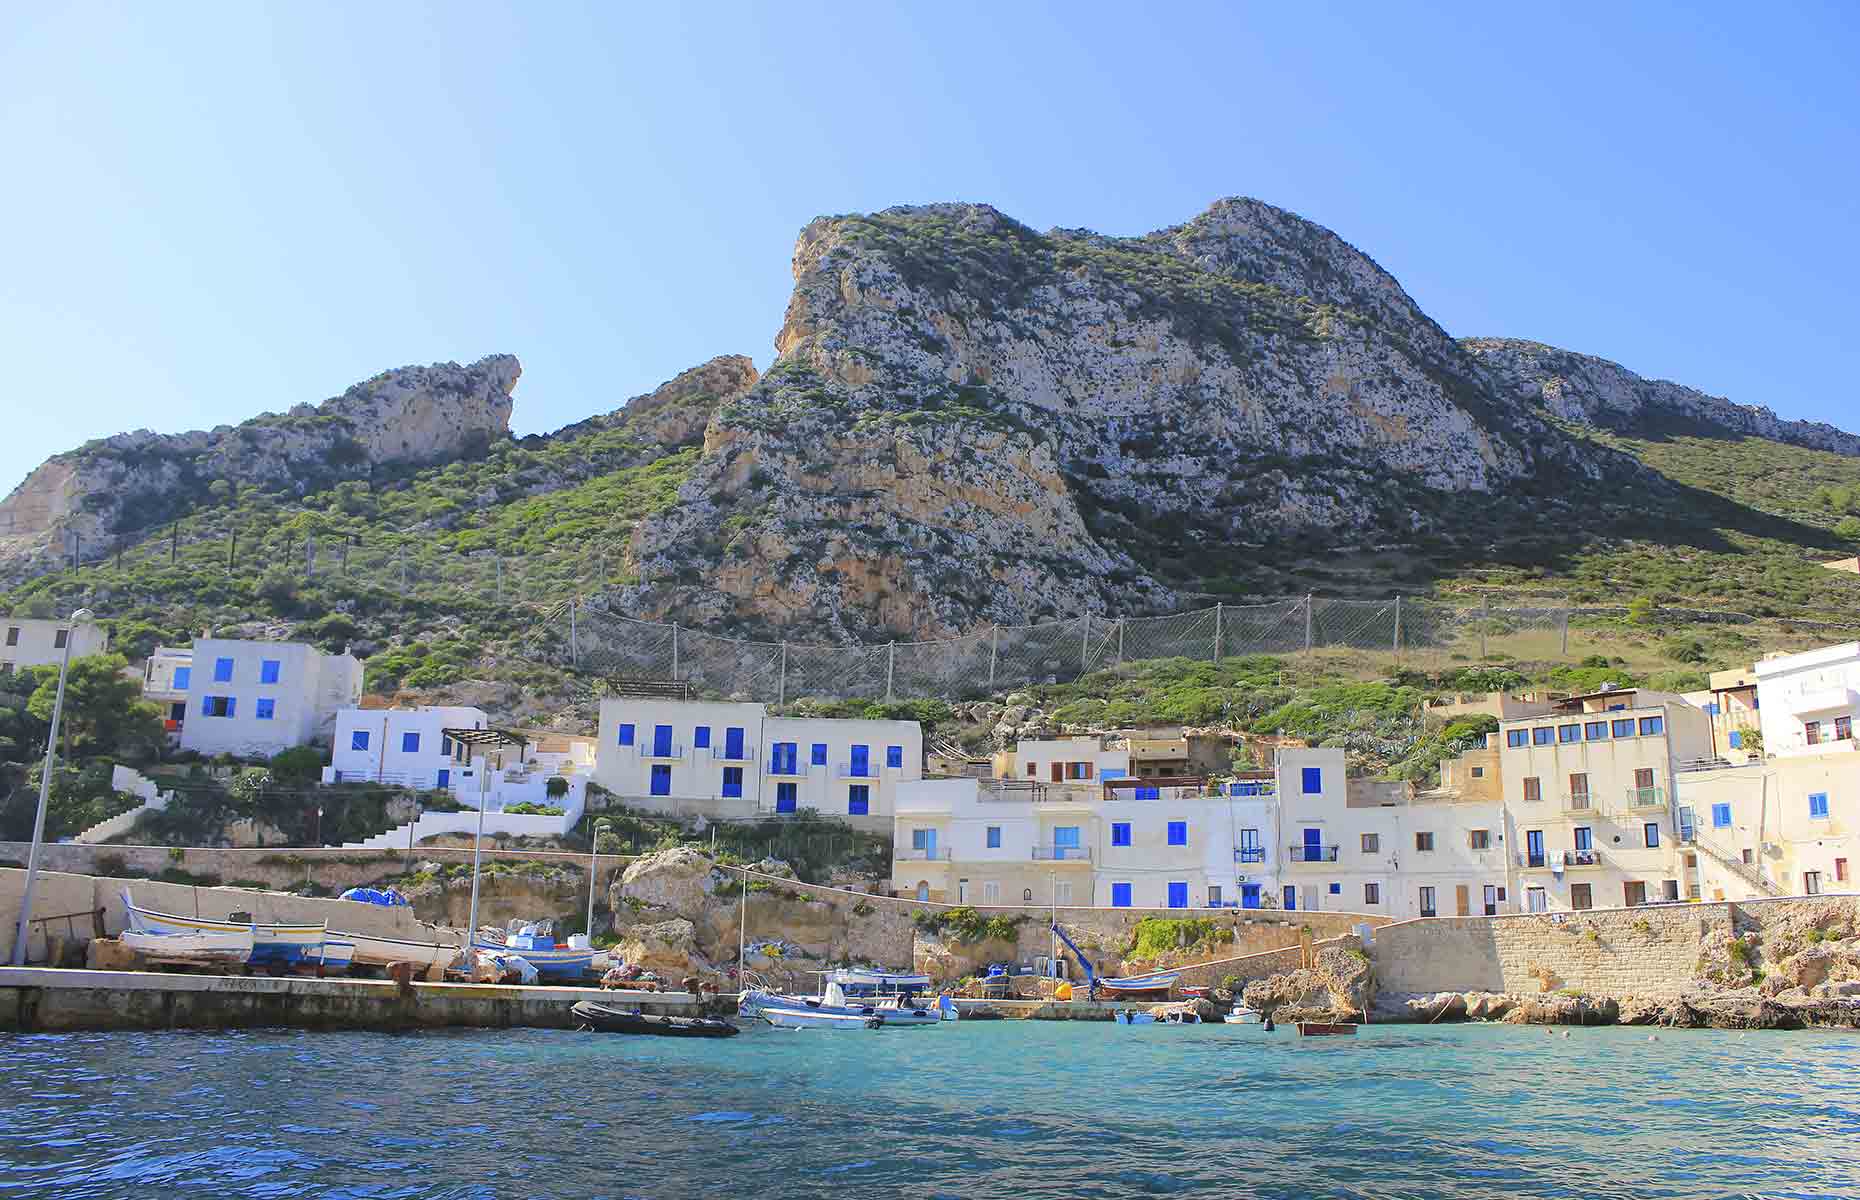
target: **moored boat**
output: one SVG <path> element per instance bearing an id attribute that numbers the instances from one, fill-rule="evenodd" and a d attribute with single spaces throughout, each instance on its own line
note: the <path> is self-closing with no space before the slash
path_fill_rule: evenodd
<path id="1" fill-rule="evenodd" d="M 1301 1021 L 1296 1023 L 1299 1036 L 1354 1035 L 1357 1031 L 1357 1025 L 1353 1023 L 1334 1023 Z"/>
<path id="2" fill-rule="evenodd" d="M 1241 1007 L 1235 1007 L 1223 1017 L 1223 1022 L 1229 1024 L 1261 1024 L 1262 1017 L 1260 1013 L 1252 1009 Z"/>
<path id="3" fill-rule="evenodd" d="M 254 946 L 253 932 L 249 929 L 229 930 L 198 930 L 190 932 L 163 933 L 131 928 L 124 930 L 119 940 L 126 946 L 149 959 L 165 962 L 243 964 L 251 957 Z"/>
<path id="4" fill-rule="evenodd" d="M 732 1023 L 720 1019 L 659 1016 L 627 1011 L 591 1001 L 581 1001 L 572 1006 L 571 1012 L 586 1028 L 602 1032 L 678 1037 L 734 1037 L 739 1031 Z"/>
<path id="5" fill-rule="evenodd" d="M 809 1004 L 804 1000 L 753 989 L 743 993 L 739 1000 L 739 1015 L 784 1028 L 866 1029 L 880 1028 L 886 1019 L 870 1006 L 849 1010 Z"/>
<path id="6" fill-rule="evenodd" d="M 751 995 L 757 996 L 754 1005 L 800 1012 L 834 1014 L 842 1016 L 882 1018 L 883 1027 L 893 1028 L 935 1026 L 943 1021 L 957 1019 L 956 1005 L 945 996 L 928 1003 L 919 1000 L 916 995 L 931 985 L 928 976 L 887 972 L 866 968 L 848 968 L 826 972 L 822 993 L 814 997 L 753 990 L 745 993 L 742 1007 L 746 1014 Z"/>
<path id="7" fill-rule="evenodd" d="M 596 958 L 603 956 L 604 952 L 590 948 L 575 948 L 554 941 L 546 935 L 512 935 L 502 944 L 481 937 L 472 939 L 474 949 L 493 953 L 519 956 L 532 965 L 543 979 L 559 979 L 580 980 L 594 970 Z"/>

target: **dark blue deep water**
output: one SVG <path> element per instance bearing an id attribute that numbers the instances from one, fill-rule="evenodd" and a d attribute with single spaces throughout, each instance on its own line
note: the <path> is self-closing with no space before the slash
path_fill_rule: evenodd
<path id="1" fill-rule="evenodd" d="M 279 1197 L 1047 1197 L 1200 1196 L 1551 1197 L 1860 1196 L 1860 1036 L 1850 1033 L 1728 1033 L 1593 1029 L 1561 1034 L 1510 1026 L 1371 1027 L 1354 1039 L 1305 1040 L 1256 1027 L 1120 1028 L 1104 1024 L 975 1022 L 929 1029 L 839 1033 L 755 1030 L 728 1041 L 685 1041 L 540 1031 L 392 1035 L 277 1032 L 0 1036 L 0 1195 L 68 1198 Z"/>

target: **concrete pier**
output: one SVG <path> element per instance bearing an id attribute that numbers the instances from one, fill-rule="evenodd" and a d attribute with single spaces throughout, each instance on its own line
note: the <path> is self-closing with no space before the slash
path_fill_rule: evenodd
<path id="1" fill-rule="evenodd" d="M 401 984 L 371 980 L 250 977 L 0 967 L 0 1029 L 27 1032 L 285 1027 L 398 1031 L 454 1027 L 499 1028 L 574 1028 L 571 1005 L 587 999 L 663 1015 L 698 1016 L 704 1003 L 686 992 L 603 991 L 579 987 L 428 983 Z"/>

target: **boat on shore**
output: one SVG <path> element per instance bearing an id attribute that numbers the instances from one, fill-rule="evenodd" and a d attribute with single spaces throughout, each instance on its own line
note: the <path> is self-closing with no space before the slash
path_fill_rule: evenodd
<path id="1" fill-rule="evenodd" d="M 1114 994 L 1155 991 L 1169 991 L 1180 976 L 1180 971 L 1159 971 L 1137 976 L 1118 978 L 1099 978 L 1096 982 L 1100 989 Z"/>
<path id="2" fill-rule="evenodd" d="M 1299 1036 L 1356 1035 L 1357 1027 L 1356 1023 L 1340 1023 L 1301 1021 L 1296 1023 Z"/>
<path id="3" fill-rule="evenodd" d="M 307 949 L 302 960 L 307 964 L 318 965 L 325 969 L 346 970 L 353 964 L 356 947 L 352 941 L 330 938 L 318 946 Z"/>
<path id="4" fill-rule="evenodd" d="M 1235 1007 L 1223 1017 L 1223 1023 L 1230 1024 L 1258 1024 L 1262 1022 L 1262 1014 L 1253 1009 L 1241 1007 Z"/>
<path id="5" fill-rule="evenodd" d="M 512 935 L 501 943 L 477 936 L 472 940 L 473 949 L 495 954 L 519 956 L 535 968 L 543 979 L 581 980 L 595 970 L 596 959 L 604 956 L 604 952 L 590 948 L 578 948 L 556 942 L 547 935 L 519 935 Z"/>
<path id="6" fill-rule="evenodd" d="M 255 947 L 252 930 L 202 930 L 167 933 L 131 928 L 124 930 L 120 937 L 121 942 L 135 952 L 153 961 L 207 964 L 243 964 L 249 960 Z"/>
<path id="7" fill-rule="evenodd" d="M 677 1037 L 704 1037 L 715 1038 L 735 1036 L 739 1031 L 734 1024 L 721 1019 L 660 1016 L 628 1011 L 591 1001 L 581 1001 L 572 1006 L 571 1013 L 588 1030 L 625 1034 Z"/>
<path id="8" fill-rule="evenodd" d="M 457 944 L 432 943 L 332 930 L 330 933 L 354 945 L 354 962 L 382 966 L 396 962 L 410 962 L 422 966 L 450 964 L 460 956 L 462 948 Z"/>
<path id="9" fill-rule="evenodd" d="M 211 919 L 168 914 L 135 905 L 128 890 L 122 894 L 128 928 L 137 932 L 163 935 L 203 933 L 248 933 L 253 941 L 246 962 L 254 964 L 291 964 L 303 961 L 307 954 L 330 939 L 326 924 L 298 925 L 256 922 L 251 920 Z"/>

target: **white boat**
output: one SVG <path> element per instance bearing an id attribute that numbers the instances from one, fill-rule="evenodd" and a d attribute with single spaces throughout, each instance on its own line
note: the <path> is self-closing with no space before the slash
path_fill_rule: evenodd
<path id="1" fill-rule="evenodd" d="M 829 1014 L 853 1017 L 881 1017 L 884 1027 L 896 1028 L 933 1026 L 956 1017 L 955 1004 L 944 996 L 929 1002 L 917 1000 L 917 994 L 928 989 L 931 980 L 925 975 L 892 973 L 862 968 L 827 971 L 821 996 L 805 996 L 754 991 L 744 993 L 744 1004 L 775 1008 L 797 1013 Z"/>
<path id="2" fill-rule="evenodd" d="M 1142 1025 L 1151 1025 L 1157 1023 L 1157 1019 L 1154 1014 L 1129 1010 L 1121 1010 L 1114 1013 L 1114 1024 L 1127 1026 Z"/>
<path id="3" fill-rule="evenodd" d="M 536 968 L 544 979 L 558 978 L 579 979 L 594 971 L 597 958 L 604 958 L 606 952 L 590 948 L 578 949 L 556 944 L 545 945 L 541 936 L 515 935 L 500 944 L 480 937 L 473 939 L 473 948 L 497 954 L 520 956 Z"/>
<path id="4" fill-rule="evenodd" d="M 251 936 L 253 944 L 247 961 L 257 963 L 300 961 L 311 950 L 329 940 L 326 924 L 294 925 L 188 917 L 146 909 L 135 905 L 129 892 L 125 889 L 123 897 L 128 928 L 139 932 L 157 934 L 188 934 L 204 932 L 234 933 L 245 932 Z"/>
<path id="5" fill-rule="evenodd" d="M 1122 978 L 1101 978 L 1097 981 L 1099 988 L 1113 993 L 1167 990 L 1171 988 L 1180 975 L 1180 971 L 1161 971 L 1138 976 Z"/>
<path id="6" fill-rule="evenodd" d="M 1123 1025 L 1194 1025 L 1202 1023 L 1199 1017 L 1195 1012 L 1177 1009 L 1169 1011 L 1161 1015 L 1130 1010 L 1120 1010 L 1114 1016 L 1115 1023 Z"/>
<path id="7" fill-rule="evenodd" d="M 764 1006 L 752 1014 L 744 1013 L 778 1028 L 851 1030 L 860 1029 L 880 1029 L 883 1024 L 883 1018 L 875 1015 L 799 1010 Z"/>
<path id="8" fill-rule="evenodd" d="M 461 955 L 459 944 L 432 943 L 331 930 L 332 934 L 354 945 L 354 962 L 374 965 L 385 965 L 395 962 L 409 962 L 422 966 L 437 964 L 450 964 Z"/>
<path id="9" fill-rule="evenodd" d="M 1262 1020 L 1261 1013 L 1247 1008 L 1236 1007 L 1223 1017 L 1223 1022 L 1229 1024 L 1259 1024 Z"/>
<path id="10" fill-rule="evenodd" d="M 120 939 L 124 945 L 147 958 L 164 961 L 243 964 L 251 957 L 254 946 L 253 932 L 248 929 L 225 931 L 209 930 L 169 933 L 152 932 L 133 928 L 124 930 Z"/>
<path id="11" fill-rule="evenodd" d="M 320 946 L 307 949 L 303 956 L 303 962 L 313 964 L 319 964 L 326 969 L 339 969 L 346 970 L 353 962 L 356 948 L 353 942 L 331 938 L 324 941 Z"/>

